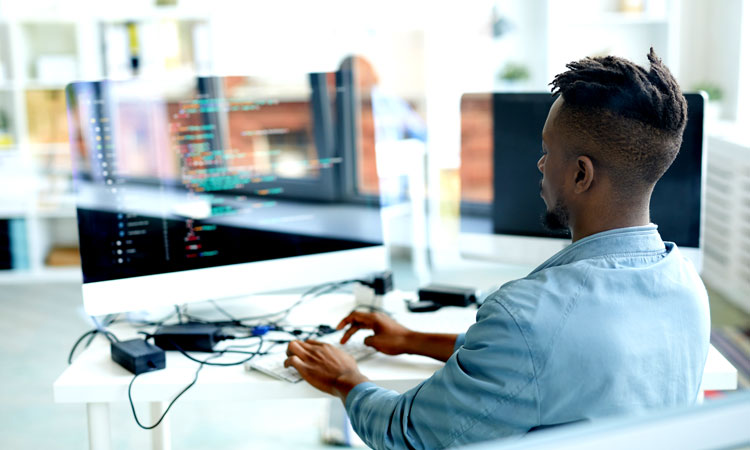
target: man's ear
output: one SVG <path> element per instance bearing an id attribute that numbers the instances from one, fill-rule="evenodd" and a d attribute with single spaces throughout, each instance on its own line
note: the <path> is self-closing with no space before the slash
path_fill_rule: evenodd
<path id="1" fill-rule="evenodd" d="M 575 162 L 576 166 L 574 192 L 578 194 L 588 191 L 592 186 L 594 179 L 594 166 L 592 160 L 587 156 L 583 155 L 577 157 Z"/>

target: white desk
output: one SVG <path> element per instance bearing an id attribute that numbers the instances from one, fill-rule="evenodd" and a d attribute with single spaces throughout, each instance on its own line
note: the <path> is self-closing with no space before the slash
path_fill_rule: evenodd
<path id="1" fill-rule="evenodd" d="M 54 383 L 53 390 L 55 403 L 87 403 L 90 448 L 95 449 L 109 449 L 110 445 L 109 403 L 128 401 L 127 388 L 133 375 L 110 359 L 109 341 L 99 336 L 89 348 L 82 352 Z M 178 400 L 173 408 L 179 408 L 180 402 L 188 400 L 252 400 L 294 398 L 319 398 L 328 396 L 303 382 L 294 384 L 277 380 L 255 371 L 248 372 L 241 366 L 225 367 L 205 366 L 200 373 L 198 382 Z M 144 424 L 153 424 L 175 395 L 193 380 L 198 365 L 176 352 L 167 352 L 167 369 L 139 376 L 133 387 L 133 402 L 149 402 L 151 418 L 142 412 Z M 391 356 L 376 354 L 360 363 L 360 368 L 365 375 L 378 385 L 401 392 L 406 391 L 431 375 L 443 363 L 424 357 L 411 355 Z M 289 322 L 302 325 L 326 323 L 333 326 L 349 312 L 354 304 L 352 295 L 334 294 L 312 300 L 299 306 L 288 318 Z M 435 313 L 399 317 L 400 321 L 415 329 L 463 332 L 474 320 L 476 310 L 472 308 L 447 308 Z M 170 447 L 168 414 L 160 426 L 151 432 L 154 449 L 165 449 Z M 297 300 L 299 296 L 275 296 L 266 303 L 274 305 L 270 310 L 280 310 Z M 130 327 L 111 327 L 120 340 L 135 337 L 136 331 Z M 403 309 L 402 295 L 395 293 L 388 300 L 390 310 Z M 211 362 L 238 361 L 242 355 L 227 355 Z M 242 312 L 222 302 L 223 307 L 242 316 Z M 192 353 L 198 359 L 204 359 L 208 354 Z M 215 319 L 226 318 L 216 314 Z"/>
<path id="2" fill-rule="evenodd" d="M 99 336 L 62 374 L 55 382 L 53 388 L 55 403 L 87 403 L 90 449 L 110 449 L 109 403 L 127 402 L 127 387 L 133 375 L 110 359 L 109 342 Z M 179 408 L 181 402 L 191 400 L 249 400 L 322 397 L 327 396 L 303 382 L 295 384 L 277 380 L 257 372 L 247 372 L 242 366 L 228 367 L 207 366 L 202 369 L 197 383 L 177 401 L 173 408 Z M 134 402 L 149 402 L 151 417 L 144 417 L 141 422 L 153 424 L 174 396 L 193 380 L 198 365 L 176 352 L 167 352 L 167 369 L 139 376 L 133 388 Z M 403 392 L 416 385 L 442 366 L 440 362 L 424 357 L 410 355 L 392 356 L 377 354 L 359 363 L 361 371 L 375 383 L 383 387 Z M 403 324 L 413 329 L 422 331 L 463 332 L 475 320 L 476 308 L 444 308 L 436 312 L 416 314 L 398 313 L 396 317 Z M 333 325 L 351 309 L 354 301 L 350 295 L 341 294 L 323 297 L 303 303 L 289 316 L 289 323 L 310 324 L 328 323 Z M 711 346 L 702 384 L 704 390 L 737 389 L 737 370 L 717 351 Z M 170 447 L 169 413 L 160 426 L 151 432 L 153 449 L 166 449 Z M 403 311 L 403 294 L 396 292 L 387 299 L 386 306 L 393 311 Z M 112 328 L 120 339 L 128 339 L 136 334 L 134 329 L 128 327 Z M 274 310 L 280 309 L 297 298 L 288 296 L 282 299 L 273 300 Z M 239 359 L 241 355 L 227 355 L 224 360 Z M 237 311 L 229 305 L 221 303 L 232 312 Z M 202 359 L 207 355 L 195 353 Z"/>

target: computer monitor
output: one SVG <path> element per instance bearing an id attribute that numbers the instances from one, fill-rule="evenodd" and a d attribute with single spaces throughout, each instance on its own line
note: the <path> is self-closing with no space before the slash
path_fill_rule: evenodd
<path id="1" fill-rule="evenodd" d="M 542 130 L 554 97 L 548 93 L 495 93 L 491 94 L 465 94 L 462 99 L 462 166 L 484 168 L 484 174 L 462 169 L 462 227 L 460 239 L 461 253 L 469 257 L 532 264 L 540 263 L 571 242 L 565 234 L 551 232 L 542 225 L 541 218 L 546 208 L 539 194 L 540 173 L 536 165 L 541 153 Z M 655 186 L 651 201 L 651 221 L 659 226 L 659 232 L 664 240 L 675 242 L 700 271 L 702 264 L 703 191 L 705 158 L 704 112 L 705 96 L 697 93 L 687 93 L 688 119 L 681 148 L 673 164 Z"/>
<path id="2" fill-rule="evenodd" d="M 159 82 L 142 80 L 82 82 L 67 85 L 68 110 L 82 263 L 84 308 L 91 315 L 151 309 L 177 304 L 234 297 L 356 278 L 388 268 L 378 207 L 348 201 L 342 186 L 344 162 L 333 113 L 336 106 L 336 73 L 323 73 L 282 80 L 269 80 L 247 77 L 207 77 L 182 81 Z"/>

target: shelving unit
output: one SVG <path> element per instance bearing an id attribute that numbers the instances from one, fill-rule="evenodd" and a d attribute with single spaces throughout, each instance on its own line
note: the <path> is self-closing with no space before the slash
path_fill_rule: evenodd
<path id="1" fill-rule="evenodd" d="M 1 81 L 0 110 L 10 119 L 6 131 L 5 145 L 0 146 L 0 220 L 15 222 L 14 233 L 10 237 L 14 251 L 22 254 L 13 259 L 14 268 L 0 272 L 0 283 L 18 280 L 55 280 L 80 278 L 80 268 L 51 267 L 45 262 L 53 248 L 77 246 L 77 239 L 74 204 L 71 193 L 71 176 L 65 107 L 64 85 L 72 79 L 82 76 L 84 72 L 79 59 L 78 30 L 84 25 L 62 21 L 8 20 L 0 24 L 3 44 L 0 53 L 0 65 L 4 77 Z"/>
<path id="2" fill-rule="evenodd" d="M 64 87 L 72 81 L 130 77 L 127 24 L 136 24 L 141 42 L 141 75 L 192 74 L 211 69 L 210 46 L 211 21 L 206 16 L 177 14 L 174 9 L 144 5 L 113 15 L 109 12 L 93 11 L 86 17 L 72 17 L 69 13 L 40 13 L 19 7 L 0 18 L 0 220 L 13 223 L 12 248 L 19 254 L 14 259 L 14 268 L 0 271 L 0 283 L 80 280 L 80 269 L 76 264 L 77 230 Z M 161 41 L 171 37 L 176 47 L 163 46 Z M 59 267 L 50 263 L 51 256 L 67 266 Z M 148 45 L 158 39 L 161 45 Z"/>
<path id="3" fill-rule="evenodd" d="M 574 8 L 570 3 L 551 0 L 532 0 L 520 2 L 515 0 L 498 0 L 495 4 L 495 10 L 501 20 L 505 20 L 507 33 L 496 38 L 497 71 L 510 62 L 527 67 L 530 78 L 521 84 L 523 89 L 548 90 L 548 84 L 555 75 L 565 70 L 565 64 L 587 56 L 616 55 L 629 59 L 639 64 L 648 65 L 646 56 L 651 46 L 676 75 L 679 68 L 679 58 L 680 2 L 672 0 L 655 0 L 630 2 L 619 0 L 588 0 L 576 3 Z M 496 80 L 494 88 L 508 90 L 509 84 Z"/>

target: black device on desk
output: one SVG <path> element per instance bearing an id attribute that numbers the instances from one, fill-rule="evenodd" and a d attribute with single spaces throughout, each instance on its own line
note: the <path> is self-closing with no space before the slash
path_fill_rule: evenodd
<path id="1" fill-rule="evenodd" d="M 166 359 L 164 350 L 141 339 L 133 339 L 126 341 L 115 341 L 111 342 L 111 359 L 132 373 L 138 375 L 147 372 L 163 369 L 166 367 Z"/>
<path id="2" fill-rule="evenodd" d="M 418 295 L 419 301 L 407 302 L 407 308 L 412 312 L 428 312 L 437 310 L 445 306 L 452 306 L 465 307 L 477 303 L 476 289 L 470 288 L 435 284 L 431 284 L 418 290 Z"/>

